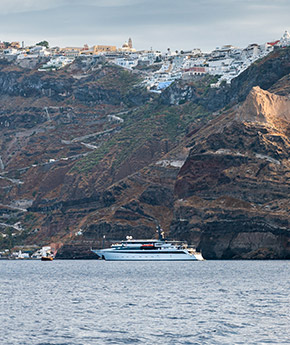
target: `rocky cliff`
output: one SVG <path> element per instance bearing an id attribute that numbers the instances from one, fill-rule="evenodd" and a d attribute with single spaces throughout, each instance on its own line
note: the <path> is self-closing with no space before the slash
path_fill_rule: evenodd
<path id="1" fill-rule="evenodd" d="M 175 186 L 176 199 L 175 204 L 174 219 L 171 225 L 171 232 L 177 236 L 186 236 L 196 242 L 206 258 L 217 259 L 242 258 L 290 258 L 289 204 L 290 182 L 289 184 L 290 169 L 289 159 L 290 145 L 289 131 L 290 125 L 290 102 L 289 97 L 278 96 L 255 87 L 251 91 L 242 106 L 221 116 L 193 137 L 193 146 L 185 163 L 179 172 Z"/>
<path id="2" fill-rule="evenodd" d="M 123 238 L 127 235 L 149 238 L 155 235 L 155 224 L 161 224 L 168 238 L 184 240 L 201 249 L 205 258 L 289 258 L 289 161 L 289 58 L 289 49 L 277 51 L 262 61 L 256 63 L 232 82 L 231 87 L 223 86 L 220 90 L 210 89 L 211 77 L 202 78 L 186 84 L 177 82 L 160 96 L 150 94 L 140 86 L 142 75 L 125 71 L 97 60 L 78 60 L 66 69 L 45 74 L 34 69 L 26 70 L 8 63 L 1 66 L 0 115 L 1 136 L 0 179 L 0 221 L 4 236 L 1 240 L 4 247 L 16 243 L 43 244 L 54 242 L 64 245 L 58 254 L 63 257 L 82 257 L 88 255 L 90 246 L 101 246 L 105 234 L 106 240 Z M 267 91 L 256 86 L 265 83 Z"/>
<path id="3" fill-rule="evenodd" d="M 0 66 L 1 91 L 0 126 L 1 133 L 0 142 L 1 147 L 0 168 L 0 190 L 2 214 L 0 221 L 4 237 L 3 244 L 28 242 L 34 244 L 47 243 L 47 241 L 66 242 L 79 230 L 94 211 L 116 203 L 116 195 L 110 190 L 110 186 L 156 161 L 178 144 L 187 132 L 197 124 L 203 123 L 210 114 L 200 107 L 191 103 L 175 107 L 168 107 L 160 104 L 156 95 L 148 93 L 140 84 L 142 77 L 140 73 L 126 71 L 93 58 L 80 59 L 63 70 L 48 72 L 38 71 L 37 67 L 28 70 L 16 65 L 7 63 Z M 14 232 L 14 224 L 20 221 L 24 231 Z"/>
<path id="4" fill-rule="evenodd" d="M 290 176 L 289 151 L 290 147 L 289 128 L 289 97 L 279 96 L 256 87 L 251 91 L 243 104 L 222 114 L 211 121 L 205 126 L 189 135 L 181 144 L 157 162 L 116 184 L 108 190 L 115 197 L 113 202 L 91 213 L 83 224 L 84 239 L 101 239 L 104 235 L 111 239 L 123 238 L 128 234 L 150 238 L 155 232 L 155 224 L 160 223 L 165 230 L 167 238 L 185 240 L 200 249 L 206 259 L 284 259 L 290 256 L 289 208 Z"/>

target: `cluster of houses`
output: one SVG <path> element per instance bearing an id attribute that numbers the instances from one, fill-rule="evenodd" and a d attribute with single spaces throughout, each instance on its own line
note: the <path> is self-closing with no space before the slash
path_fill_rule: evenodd
<path id="1" fill-rule="evenodd" d="M 40 248 L 36 245 L 32 245 L 30 246 L 22 246 L 14 247 L 13 250 L 7 249 L 0 251 L 0 260 L 10 260 L 17 259 L 15 260 L 24 259 L 39 259 L 39 261 L 42 257 L 46 257 L 47 255 L 52 253 L 53 249 L 49 246 L 45 246 L 41 248 Z"/>
<path id="2" fill-rule="evenodd" d="M 90 47 L 87 44 L 82 47 L 71 47 L 61 48 L 57 47 L 49 48 L 43 44 L 39 44 L 31 47 L 26 47 L 18 42 L 0 42 L 0 58 L 5 58 L 18 61 L 20 60 L 40 58 L 45 57 L 46 61 L 40 69 L 42 71 L 53 70 L 61 68 L 73 62 L 75 58 L 79 57 L 102 56 L 110 62 L 130 70 L 135 68 L 140 69 L 146 74 L 144 84 L 150 91 L 160 93 L 173 82 L 178 79 L 190 79 L 207 74 L 218 76 L 218 81 L 210 86 L 215 87 L 219 87 L 223 82 L 228 83 L 251 65 L 256 60 L 262 58 L 278 47 L 283 47 L 290 46 L 290 34 L 286 30 L 281 39 L 274 42 L 269 42 L 262 44 L 251 44 L 244 48 L 240 48 L 230 45 L 225 45 L 217 48 L 209 53 L 204 53 L 199 49 L 194 49 L 187 51 L 172 51 L 169 49 L 165 52 L 153 50 L 145 50 L 137 51 L 133 47 L 131 38 L 119 48 L 115 46 L 103 45 L 97 45 Z"/>
<path id="3" fill-rule="evenodd" d="M 204 53 L 199 49 L 194 49 L 190 51 L 179 51 L 172 52 L 168 49 L 166 53 L 160 56 L 162 63 L 160 69 L 147 76 L 145 83 L 148 88 L 154 92 L 161 92 L 173 82 L 178 79 L 189 80 L 206 74 L 211 75 L 218 76 L 217 82 L 210 85 L 212 87 L 220 87 L 221 83 L 226 83 L 230 84 L 232 79 L 236 77 L 245 70 L 255 61 L 264 57 L 277 48 L 290 46 L 290 34 L 286 30 L 281 39 L 273 42 L 269 42 L 262 44 L 251 44 L 244 48 L 240 48 L 230 45 L 225 45 L 216 49 L 209 53 Z"/>

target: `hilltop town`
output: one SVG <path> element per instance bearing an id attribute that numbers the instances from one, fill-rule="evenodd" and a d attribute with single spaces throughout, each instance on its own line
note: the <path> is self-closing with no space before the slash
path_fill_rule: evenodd
<path id="1" fill-rule="evenodd" d="M 143 83 L 149 91 L 153 92 L 160 93 L 176 80 L 182 79 L 187 80 L 203 75 L 208 74 L 218 76 L 217 82 L 212 84 L 211 87 L 219 87 L 224 82 L 230 84 L 232 79 L 236 77 L 250 66 L 253 62 L 266 56 L 276 48 L 285 47 L 290 45 L 290 35 L 287 30 L 279 40 L 261 44 L 253 43 L 244 48 L 236 47 L 232 45 L 224 45 L 215 49 L 209 53 L 202 52 L 200 48 L 184 51 L 172 51 L 169 47 L 165 53 L 157 50 L 137 50 L 133 47 L 133 43 L 131 37 L 119 48 L 109 45 L 95 45 L 90 47 L 86 44 L 82 47 L 49 47 L 48 41 L 43 41 L 28 47 L 18 42 L 0 42 L 0 59 L 6 59 L 23 67 L 32 68 L 41 63 L 39 71 L 46 71 L 57 70 L 74 62 L 77 57 L 89 57 L 102 58 L 109 62 L 130 70 L 141 70 L 145 75 L 145 79 Z"/>

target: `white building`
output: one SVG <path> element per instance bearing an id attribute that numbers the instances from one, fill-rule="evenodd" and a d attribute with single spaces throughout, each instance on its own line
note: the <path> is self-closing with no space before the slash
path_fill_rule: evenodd
<path id="1" fill-rule="evenodd" d="M 279 44 L 279 46 L 283 47 L 290 46 L 290 35 L 288 31 L 287 32 L 287 29 L 281 38 Z"/>
<path id="2" fill-rule="evenodd" d="M 16 55 L 18 54 L 18 50 L 14 48 L 7 48 L 9 49 L 5 49 L 3 52 L 4 55 Z"/>
<path id="3" fill-rule="evenodd" d="M 32 55 L 43 56 L 49 56 L 51 54 L 45 47 L 41 46 L 35 46 L 31 48 L 30 47 L 30 52 Z"/>
<path id="4" fill-rule="evenodd" d="M 137 66 L 138 62 L 138 59 L 134 59 L 126 58 L 122 57 L 124 58 L 118 58 L 113 60 L 113 61 L 115 64 L 124 68 L 131 69 L 136 66 Z"/>
<path id="5" fill-rule="evenodd" d="M 63 68 L 65 66 L 73 62 L 74 60 L 74 58 L 72 58 L 64 56 L 59 56 L 54 58 L 53 58 L 45 64 L 43 65 L 41 69 L 38 70 L 42 71 L 51 70 Z"/>

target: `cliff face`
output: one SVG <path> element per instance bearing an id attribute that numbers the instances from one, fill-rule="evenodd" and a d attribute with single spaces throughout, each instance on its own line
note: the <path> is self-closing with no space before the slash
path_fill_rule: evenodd
<path id="1" fill-rule="evenodd" d="M 289 129 L 290 115 L 290 98 L 276 95 L 272 93 L 265 91 L 258 87 L 254 87 L 249 94 L 246 100 L 239 110 L 237 115 L 240 121 L 254 122 L 259 123 L 264 123 L 266 126 L 275 128 L 281 132 L 287 134 L 287 130 Z"/>
<path id="2" fill-rule="evenodd" d="M 65 243 L 73 238 L 80 228 L 87 227 L 99 229 L 91 215 L 97 210 L 102 210 L 117 204 L 120 191 L 110 186 L 156 161 L 176 146 L 186 133 L 204 120 L 209 114 L 194 104 L 186 104 L 176 107 L 168 107 L 160 105 L 156 95 L 148 93 L 140 84 L 142 77 L 139 73 L 126 71 L 93 58 L 80 59 L 60 71 L 44 72 L 37 71 L 37 66 L 28 70 L 10 63 L 0 64 L 0 144 L 1 148 L 0 161 L 0 223 L 4 224 L 4 247 L 13 242 L 21 244 L 25 241 L 31 244 L 44 244 L 52 241 Z M 118 210 L 114 219 L 122 219 L 121 222 L 126 223 L 126 214 L 129 218 L 133 212 L 142 213 L 130 200 L 128 208 Z M 156 193 L 150 188 L 142 198 L 147 206 Z M 149 216 L 147 224 L 141 226 L 140 235 L 148 230 L 152 235 L 152 219 Z M 24 231 L 13 232 L 11 225 L 20 221 Z M 118 232 L 119 224 L 102 227 Z M 12 230 L 13 241 L 8 242 L 8 237 Z M 93 239 L 98 239 L 98 230 Z"/>
<path id="3" fill-rule="evenodd" d="M 100 208 L 91 214 L 83 225 L 85 239 L 101 239 L 104 234 L 109 238 L 123 238 L 128 234 L 138 237 L 151 238 L 154 234 L 154 227 L 158 222 L 164 228 L 167 237 L 187 241 L 201 250 L 205 259 L 284 259 L 290 257 L 290 241 L 289 220 L 290 166 L 289 161 L 290 139 L 288 134 L 290 126 L 289 115 L 289 98 L 275 95 L 255 86 L 242 105 L 222 114 L 191 135 L 159 161 L 118 183 L 109 190 L 114 196 L 114 201 L 106 206 Z"/>
<path id="4" fill-rule="evenodd" d="M 186 235 L 197 243 L 206 258 L 217 259 L 240 258 L 290 258 L 289 210 L 290 174 L 289 154 L 290 146 L 289 131 L 290 127 L 289 98 L 275 95 L 256 87 L 250 93 L 243 105 L 234 111 L 225 114 L 218 118 L 194 136 L 192 149 L 176 180 L 175 189 L 176 197 L 174 219 L 171 225 L 171 232 L 176 236 Z"/>
<path id="5" fill-rule="evenodd" d="M 117 183 L 110 191 L 114 197 L 114 201 L 106 206 L 101 207 L 90 215 L 84 224 L 84 239 L 101 239 L 104 234 L 109 238 L 124 238 L 127 234 L 149 238 L 154 236 L 154 227 L 158 222 L 164 228 L 167 237 L 186 241 L 200 249 L 206 259 L 284 259 L 290 257 L 289 203 L 290 184 L 289 179 L 290 175 L 289 152 L 290 148 L 289 127 L 289 98 L 276 95 L 256 87 L 251 91 L 243 104 L 222 114 L 191 135 L 180 145 L 154 164 L 123 180 L 122 184 Z"/>
<path id="6" fill-rule="evenodd" d="M 78 225 L 78 218 L 85 217 L 87 205 L 97 203 L 99 199 L 98 189 L 108 187 L 114 179 L 118 180 L 127 173 L 133 172 L 155 156 L 153 152 L 164 149 L 162 144 L 141 162 L 122 169 L 122 163 L 110 175 L 113 159 L 108 158 L 100 162 L 110 150 L 113 145 L 109 144 L 127 123 L 135 109 L 141 107 L 152 98 L 150 94 L 140 86 L 142 76 L 105 63 L 101 59 L 89 58 L 79 58 L 71 65 L 59 71 L 43 72 L 38 71 L 40 64 L 30 69 L 24 68 L 4 60 L 0 61 L 0 187 L 0 209 L 1 225 L 0 243 L 9 244 L 6 239 L 13 230 L 12 225 L 20 220 L 23 230 L 14 233 L 13 240 L 21 244 L 27 238 L 31 238 L 32 243 L 47 243 L 55 236 L 56 240 L 70 235 Z M 63 210 L 76 205 L 75 217 L 65 215 Z M 52 217 L 53 210 L 61 210 L 59 217 Z M 151 147 L 139 148 L 145 152 Z"/>
<path id="7" fill-rule="evenodd" d="M 205 258 L 284 258 L 289 257 L 289 110 L 289 61 L 287 48 L 250 67 L 251 72 L 245 72 L 234 81 L 230 89 L 226 87 L 216 90 L 209 88 L 210 77 L 206 77 L 191 84 L 174 83 L 172 87 L 159 96 L 149 94 L 139 86 L 141 76 L 94 60 L 78 61 L 64 70 L 43 74 L 34 69 L 27 71 L 9 64 L 1 67 L 0 110 L 1 151 L 0 164 L 0 223 L 6 224 L 4 245 L 14 241 L 18 243 L 43 244 L 54 242 L 66 244 L 60 254 L 64 257 L 71 256 L 74 245 L 87 255 L 91 246 L 101 246 L 103 235 L 108 239 L 119 239 L 131 235 L 135 237 L 150 238 L 155 235 L 155 224 L 160 224 L 169 238 L 185 240 L 201 249 Z M 267 91 L 258 87 L 248 88 L 258 80 L 266 81 L 263 72 L 268 77 Z M 19 220 L 24 228 L 12 234 Z M 220 115 L 208 111 L 218 109 Z M 77 252 L 73 249 L 73 256 L 78 257 Z M 227 104 L 227 111 L 220 109 Z M 236 102 L 247 98 L 242 104 Z"/>
<path id="8" fill-rule="evenodd" d="M 9 193 L 5 193 L 3 203 L 8 203 L 16 199 L 27 199 L 46 204 L 52 199 L 56 202 L 62 201 L 67 199 L 89 197 L 93 193 L 86 193 L 91 182 L 71 171 L 76 163 L 90 154 L 120 130 L 120 126 L 123 120 L 115 115 L 120 112 L 129 112 L 134 103 L 143 104 L 149 97 L 145 91 L 139 87 L 140 77 L 113 66 L 109 66 L 95 59 L 79 59 L 72 65 L 63 70 L 52 72 L 40 72 L 36 69 L 26 70 L 12 64 L 4 65 L 0 71 L 0 130 L 2 134 L 0 140 L 3 177 L 7 182 L 17 178 L 19 183 L 10 183 Z M 70 187 L 73 183 L 75 187 L 73 191 Z"/>

